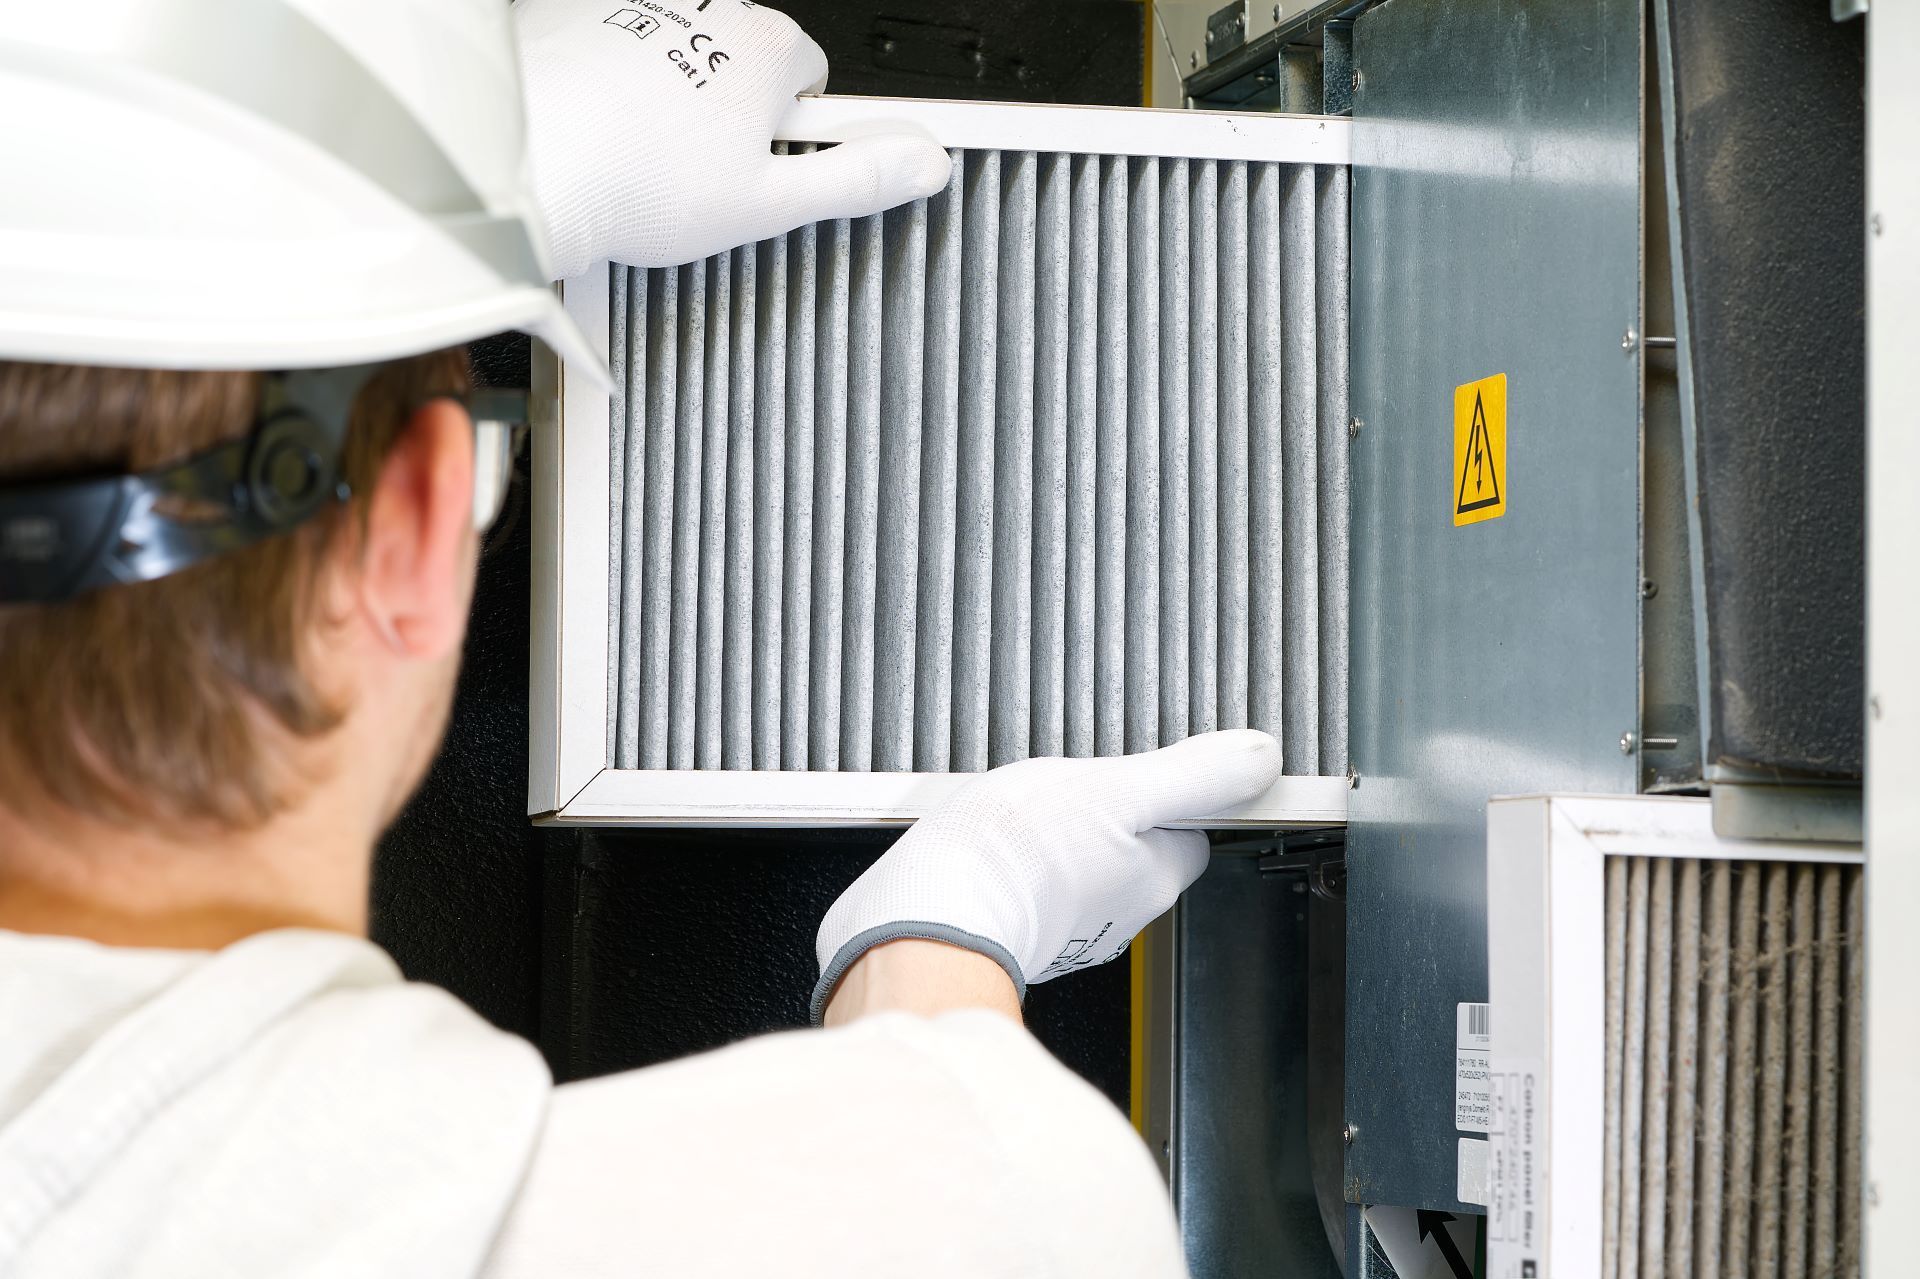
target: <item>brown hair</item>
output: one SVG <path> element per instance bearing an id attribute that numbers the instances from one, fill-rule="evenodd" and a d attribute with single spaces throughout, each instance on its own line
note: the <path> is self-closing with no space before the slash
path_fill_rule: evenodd
<path id="1" fill-rule="evenodd" d="M 367 383 L 352 407 L 343 471 L 357 497 L 289 532 L 154 581 L 108 588 L 57 604 L 0 606 L 0 805 L 26 816 L 58 807 L 119 824 L 160 822 L 242 829 L 262 824 L 299 797 L 303 784 L 268 747 L 276 734 L 314 739 L 338 726 L 347 708 L 310 678 L 302 658 L 318 620 L 320 568 L 348 522 L 365 514 L 363 499 L 414 407 L 437 395 L 465 395 L 470 383 L 465 351 L 458 348 L 392 362 Z M 111 369 L 0 361 L 0 483 L 143 471 L 180 461 L 249 431 L 261 388 L 260 374 Z"/>

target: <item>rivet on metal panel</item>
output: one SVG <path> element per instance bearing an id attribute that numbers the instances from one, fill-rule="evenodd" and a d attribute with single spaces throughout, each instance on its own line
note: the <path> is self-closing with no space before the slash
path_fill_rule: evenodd
<path id="1" fill-rule="evenodd" d="M 1190 51 L 1189 58 L 1190 69 L 1197 69 L 1198 62 L 1197 51 Z"/>
<path id="2" fill-rule="evenodd" d="M 1355 417 L 1350 420 L 1348 428 L 1349 438 L 1353 439 L 1357 438 L 1364 426 L 1363 420 L 1359 417 Z"/>
<path id="3" fill-rule="evenodd" d="M 1280 21 L 1281 17 L 1281 5 L 1275 4 L 1272 9 L 1272 18 L 1276 23 Z"/>
<path id="4" fill-rule="evenodd" d="M 1654 599 L 1658 593 L 1658 584 L 1650 579 L 1643 579 L 1640 589 L 1641 599 Z"/>
<path id="5" fill-rule="evenodd" d="M 1347 774 L 1347 778 L 1350 789 L 1357 789 L 1361 780 L 1361 776 L 1355 767 L 1350 765 Z"/>
<path id="6" fill-rule="evenodd" d="M 1350 1123 L 1345 1126 L 1343 1133 L 1344 1143 L 1352 1146 L 1360 1131 L 1356 1125 Z"/>
<path id="7" fill-rule="evenodd" d="M 1620 751 L 1624 755 L 1633 755 L 1636 745 L 1636 736 L 1631 730 L 1622 734 L 1619 740 Z"/>
<path id="8" fill-rule="evenodd" d="M 1632 328 L 1628 328 L 1625 332 L 1621 341 L 1621 347 L 1624 352 L 1630 353 L 1638 346 L 1639 334 Z"/>

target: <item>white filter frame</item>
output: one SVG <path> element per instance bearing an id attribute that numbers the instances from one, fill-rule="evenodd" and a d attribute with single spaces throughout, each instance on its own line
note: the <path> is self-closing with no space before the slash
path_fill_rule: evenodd
<path id="1" fill-rule="evenodd" d="M 542 823 L 601 826 L 885 826 L 909 824 L 963 785 L 974 774 L 616 769 L 610 765 L 608 666 L 613 551 L 609 517 L 610 395 L 536 343 L 533 371 L 532 619 L 528 812 Z M 821 96 L 802 99 L 782 123 L 783 141 L 836 142 L 902 123 L 918 125 L 948 147 L 1337 165 L 1350 163 L 1351 121 L 1347 118 Z M 1350 783 L 1347 777 L 1286 776 L 1256 802 L 1191 824 L 1212 828 L 1297 828 L 1345 824 Z M 566 311 L 604 361 L 611 353 L 610 284 L 604 264 L 559 286 Z"/>
<path id="2" fill-rule="evenodd" d="M 1493 799 L 1488 805 L 1488 949 L 1493 1127 L 1486 1164 L 1489 1187 L 1488 1276 L 1498 1279 L 1553 1275 L 1554 1279 L 1596 1279 L 1601 1274 L 1606 1037 L 1606 859 L 1611 856 L 1859 865 L 1865 861 L 1860 846 L 1728 840 L 1713 833 L 1711 800 L 1695 797 L 1550 795 Z"/>

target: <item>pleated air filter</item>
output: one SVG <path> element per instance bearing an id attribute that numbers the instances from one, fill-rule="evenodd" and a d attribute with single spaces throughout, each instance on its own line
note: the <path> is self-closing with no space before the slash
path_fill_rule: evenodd
<path id="1" fill-rule="evenodd" d="M 605 338 L 616 394 L 561 387 L 558 491 L 556 717 L 567 720 L 577 688 L 592 719 L 565 722 L 559 754 L 579 736 L 586 786 L 568 788 L 568 759 L 543 793 L 536 750 L 535 809 L 578 820 L 860 821 L 911 818 L 967 774 L 1034 755 L 1102 756 L 1147 749 L 1216 727 L 1259 726 L 1281 739 L 1289 781 L 1238 821 L 1341 820 L 1346 756 L 1347 179 L 1344 120 L 819 99 L 789 122 L 795 151 L 830 142 L 875 118 L 912 117 L 954 147 L 953 183 L 935 198 L 861 221 L 822 223 L 678 269 L 608 269 L 566 287 L 569 310 Z M 572 619 L 576 573 L 595 578 Z"/>
<path id="2" fill-rule="evenodd" d="M 1693 1279 L 1697 1276 L 1777 1275 L 1787 1279 L 1845 1279 L 1860 1274 L 1863 1008 L 1863 880 L 1860 866 L 1616 857 L 1607 865 L 1607 1071 L 1602 1279 Z"/>
<path id="3" fill-rule="evenodd" d="M 1462 1165 L 1481 1168 L 1479 1201 L 1489 1202 L 1490 1274 L 1591 1274 L 1606 1279 L 1847 1279 L 1860 1275 L 1864 996 L 1863 874 L 1859 847 L 1725 840 L 1713 834 L 1707 799 L 1559 798 L 1494 801 L 1489 810 L 1489 954 L 1492 1054 L 1486 1089 L 1486 1139 L 1462 1135 Z"/>

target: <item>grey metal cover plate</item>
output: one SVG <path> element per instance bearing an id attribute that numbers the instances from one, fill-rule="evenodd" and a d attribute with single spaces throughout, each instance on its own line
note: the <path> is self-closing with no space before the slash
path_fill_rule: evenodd
<path id="1" fill-rule="evenodd" d="M 1349 1200 L 1458 1211 L 1484 1210 L 1457 1200 L 1454 1056 L 1456 1003 L 1486 999 L 1485 803 L 1491 795 L 1545 791 L 1631 792 L 1637 769 L 1620 738 L 1637 727 L 1637 620 L 1640 432 L 1638 351 L 1623 350 L 1623 335 L 1640 331 L 1641 15 L 1629 0 L 1559 0 L 1522 7 L 1465 0 L 1392 0 L 1357 21 L 1352 252 L 1352 398 L 1361 426 L 1352 444 L 1351 755 L 1357 774 L 1350 840 L 1346 1119 L 1355 1127 L 1346 1169 Z M 1506 514 L 1455 527 L 1454 388 L 1500 372 L 1507 376 Z"/>

